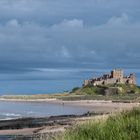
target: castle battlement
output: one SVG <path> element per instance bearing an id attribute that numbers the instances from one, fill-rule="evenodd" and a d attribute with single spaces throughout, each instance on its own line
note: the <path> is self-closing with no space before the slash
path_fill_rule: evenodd
<path id="1" fill-rule="evenodd" d="M 123 84 L 131 84 L 136 85 L 136 78 L 135 74 L 131 74 L 127 76 L 124 76 L 124 71 L 121 69 L 116 69 L 112 70 L 109 74 L 104 74 L 104 75 L 100 77 L 94 78 L 87 80 L 85 80 L 83 86 L 89 86 L 87 85 L 92 86 L 102 85 L 113 84 L 118 84 L 116 83 L 120 84 L 118 83 Z"/>

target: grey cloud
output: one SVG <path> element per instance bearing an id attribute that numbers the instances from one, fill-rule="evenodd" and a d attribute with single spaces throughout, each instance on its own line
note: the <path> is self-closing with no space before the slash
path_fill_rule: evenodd
<path id="1" fill-rule="evenodd" d="M 59 0 L 33 0 L 0 0 L 0 5 L 0 73 L 18 73 L 17 78 L 32 78 L 38 73 L 39 77 L 43 78 L 43 75 L 50 79 L 55 75 L 55 77 L 70 77 L 72 73 L 73 77 L 81 78 L 80 75 L 86 77 L 86 73 L 90 73 L 86 69 L 83 73 L 78 69 L 83 68 L 87 69 L 89 68 L 93 69 L 95 68 L 100 69 L 118 67 L 139 69 L 140 47 L 139 48 L 140 42 L 139 38 L 140 34 L 140 18 L 138 13 L 140 2 L 137 0 L 132 1 L 130 0 L 119 0 L 115 1 L 111 0 L 86 0 L 88 1 L 75 0 L 67 1 L 63 0 L 57 1 Z M 49 74 L 43 73 L 35 69 L 44 69 L 42 68 L 56 69 L 56 70 Z M 59 76 L 59 68 L 71 68 L 73 72 L 66 72 Z M 80 72 L 75 72 L 72 68 L 77 68 Z"/>

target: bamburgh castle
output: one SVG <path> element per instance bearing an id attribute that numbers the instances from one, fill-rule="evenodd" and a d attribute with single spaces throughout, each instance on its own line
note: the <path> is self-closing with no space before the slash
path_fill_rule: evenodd
<path id="1" fill-rule="evenodd" d="M 131 74 L 128 76 L 124 76 L 124 74 L 123 70 L 119 69 L 114 69 L 116 70 L 113 70 L 109 73 L 111 74 L 105 74 L 102 76 L 97 78 L 89 79 L 91 80 L 86 80 L 84 81 L 84 85 L 82 86 L 94 86 L 101 85 L 114 84 L 118 84 L 116 83 L 121 84 L 132 84 L 136 85 L 136 79 L 135 74 Z"/>

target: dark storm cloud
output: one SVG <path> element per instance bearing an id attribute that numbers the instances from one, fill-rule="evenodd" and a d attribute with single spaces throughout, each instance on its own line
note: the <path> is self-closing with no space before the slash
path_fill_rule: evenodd
<path id="1" fill-rule="evenodd" d="M 139 69 L 140 67 L 139 63 L 140 55 L 140 14 L 139 16 L 140 8 L 140 0 L 119 0 L 115 1 L 111 0 L 72 0 L 70 1 L 62 0 L 2 0 L 0 2 L 0 70 L 1 74 L 8 73 L 7 78 L 30 79 L 34 78 L 39 79 L 48 78 L 48 79 L 69 77 L 74 78 L 78 78 L 85 77 L 93 71 L 96 72 L 95 69 L 111 69 L 115 67 L 120 67 L 130 69 Z M 14 76 L 9 76 L 10 74 Z"/>

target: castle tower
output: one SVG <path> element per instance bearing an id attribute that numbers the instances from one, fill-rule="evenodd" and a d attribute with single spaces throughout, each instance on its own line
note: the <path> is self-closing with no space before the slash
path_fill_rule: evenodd
<path id="1" fill-rule="evenodd" d="M 116 69 L 112 71 L 111 72 L 111 78 L 122 79 L 123 79 L 124 75 L 123 72 L 124 71 L 120 69 Z"/>
<path id="2" fill-rule="evenodd" d="M 136 78 L 135 74 L 130 74 L 131 83 L 129 84 L 133 84 L 136 85 Z"/>
<path id="3" fill-rule="evenodd" d="M 89 80 L 84 80 L 84 82 L 83 86 L 85 86 L 89 85 Z"/>

